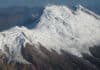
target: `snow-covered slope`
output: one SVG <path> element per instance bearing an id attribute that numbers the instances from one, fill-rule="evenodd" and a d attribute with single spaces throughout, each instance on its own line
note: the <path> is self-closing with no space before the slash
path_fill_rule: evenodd
<path id="1" fill-rule="evenodd" d="M 11 29 L 0 33 L 0 51 L 4 54 L 6 54 L 6 56 L 8 59 L 8 64 L 11 61 L 16 61 L 24 63 L 30 63 L 24 59 L 21 52 L 21 48 L 26 46 L 26 43 L 28 43 L 35 46 L 35 48 L 36 48 L 41 52 L 39 49 L 39 44 L 42 44 L 47 49 L 51 51 L 51 49 L 55 50 L 57 53 L 61 54 L 61 51 L 59 50 L 63 50 L 68 52 L 79 57 L 82 57 L 82 54 L 80 53 L 85 53 L 91 55 L 91 53 L 89 51 L 89 47 L 91 47 L 100 43 L 100 16 L 95 15 L 93 12 L 89 11 L 86 9 L 80 6 L 76 11 L 74 11 L 65 6 L 59 6 L 53 5 L 55 6 L 48 6 L 45 8 L 43 13 L 38 24 L 35 29 L 30 29 L 32 30 L 25 28 L 27 27 L 17 27 L 11 28 Z M 46 54 L 41 54 L 44 55 Z"/>

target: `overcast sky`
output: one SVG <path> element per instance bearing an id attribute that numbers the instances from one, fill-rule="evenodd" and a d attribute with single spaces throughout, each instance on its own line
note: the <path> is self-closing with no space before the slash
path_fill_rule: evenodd
<path id="1" fill-rule="evenodd" d="M 100 14 L 100 0 L 0 0 L 0 5 L 1 9 L 3 7 L 18 6 L 22 6 L 33 7 L 41 6 L 39 7 L 44 6 L 48 4 L 59 4 L 71 6 L 81 4 L 86 7 L 94 11 L 95 12 Z"/>

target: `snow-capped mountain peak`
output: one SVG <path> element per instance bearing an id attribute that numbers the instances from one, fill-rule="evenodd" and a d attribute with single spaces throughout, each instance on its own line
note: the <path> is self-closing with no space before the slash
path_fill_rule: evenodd
<path id="1" fill-rule="evenodd" d="M 53 39 L 60 39 L 56 41 L 60 41 L 57 43 L 59 44 L 63 41 L 65 42 L 62 42 L 66 45 L 70 46 L 71 45 L 77 46 L 81 44 L 82 45 L 82 44 L 86 44 L 87 42 L 88 46 L 91 46 L 91 44 L 93 45 L 98 42 L 95 42 L 99 40 L 100 30 L 99 31 L 100 22 L 99 24 L 100 19 L 99 18 L 97 19 L 95 14 L 94 14 L 90 11 L 89 11 L 81 6 L 79 6 L 79 8 L 75 11 L 74 12 L 70 9 L 68 7 L 62 6 L 49 6 L 51 7 L 46 7 L 46 9 L 45 9 L 40 21 L 37 27 L 38 28 L 40 28 L 42 32 L 43 29 L 43 32 L 46 31 L 50 33 L 51 34 L 50 38 L 51 36 L 50 40 Z M 51 38 L 53 37 L 52 34 L 53 36 L 54 34 L 55 38 Z M 87 14 L 90 12 L 92 14 Z M 80 47 L 82 48 L 84 47 Z"/>
<path id="2" fill-rule="evenodd" d="M 89 47 L 91 47 L 100 43 L 100 19 L 95 17 L 100 17 L 93 14 L 95 13 L 89 14 L 91 11 L 86 12 L 87 10 L 85 12 L 85 8 L 83 8 L 84 10 L 83 12 L 82 7 L 75 11 L 68 8 L 69 7 L 63 6 L 59 6 L 53 5 L 55 6 L 47 6 L 44 10 L 44 11 L 36 28 L 30 29 L 32 30 L 25 28 L 27 27 L 15 27 L 11 29 L 0 33 L 0 48 L 3 53 L 5 53 L 8 59 L 8 62 L 13 60 L 16 61 L 26 63 L 30 63 L 26 60 L 25 60 L 22 54 L 21 50 L 24 45 L 25 48 L 27 43 L 28 43 L 35 46 L 38 50 L 39 52 L 43 52 L 40 50 L 39 49 L 39 43 L 43 45 L 44 47 L 50 51 L 55 50 L 56 52 L 61 54 L 61 50 L 67 51 L 68 52 L 79 57 L 82 57 L 82 54 L 80 53 L 86 53 L 91 55 L 89 51 Z M 6 52 L 4 48 L 8 48 L 9 54 L 7 51 Z M 40 53 L 44 56 L 46 54 L 42 53 Z"/>

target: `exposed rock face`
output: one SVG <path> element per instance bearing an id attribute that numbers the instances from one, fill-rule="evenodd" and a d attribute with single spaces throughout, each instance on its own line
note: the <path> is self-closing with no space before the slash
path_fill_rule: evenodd
<path id="1" fill-rule="evenodd" d="M 36 69 L 39 70 L 99 70 L 100 62 L 100 58 L 96 57 L 92 54 L 94 56 L 84 55 L 83 53 L 83 58 L 80 58 L 69 53 L 63 50 L 61 50 L 62 54 L 58 54 L 55 50 L 52 49 L 52 51 L 47 50 L 44 46 L 39 43 L 39 47 L 38 49 L 34 47 L 36 46 L 33 45 L 33 46 L 27 43 L 25 48 L 22 48 L 22 54 L 24 58 L 32 64 L 35 65 Z M 100 48 L 97 49 L 97 47 L 94 49 L 93 47 L 91 52 L 94 52 L 95 55 L 100 52 L 96 51 L 99 50 L 100 50 Z M 38 51 L 39 48 L 40 51 Z"/>
<path id="2" fill-rule="evenodd" d="M 8 59 L 3 55 L 4 56 L 0 55 L 1 56 L 0 59 L 0 70 L 99 70 L 100 68 L 99 69 L 100 63 L 100 58 L 98 58 L 94 56 L 84 55 L 84 57 L 82 58 L 80 58 L 69 53 L 62 50 L 61 49 L 62 54 L 58 54 L 55 50 L 50 51 L 48 50 L 43 46 L 39 43 L 39 47 L 41 48 L 38 48 L 38 49 L 33 46 L 35 45 L 31 45 L 27 43 L 26 46 L 27 47 L 22 47 L 22 56 L 31 64 L 25 64 L 14 62 L 9 63 L 11 64 L 7 64 L 5 60 Z M 93 54 L 95 54 L 99 52 L 91 51 L 96 53 Z M 41 51 L 36 51 L 39 49 Z M 94 48 L 93 50 L 95 50 Z"/>

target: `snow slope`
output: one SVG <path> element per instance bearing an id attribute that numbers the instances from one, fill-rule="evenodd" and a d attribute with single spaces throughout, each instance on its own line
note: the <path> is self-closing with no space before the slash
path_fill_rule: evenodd
<path id="1" fill-rule="evenodd" d="M 89 51 L 89 47 L 91 47 L 100 43 L 100 16 L 98 16 L 92 12 L 86 9 L 81 6 L 80 5 L 76 11 L 74 11 L 65 6 L 58 6 L 54 5 L 52 6 L 47 6 L 44 10 L 39 22 L 35 29 L 30 29 L 32 30 L 25 28 L 27 27 L 17 27 L 11 28 L 11 29 L 0 33 L 0 51 L 2 51 L 2 53 L 6 54 L 6 55 L 8 59 L 8 64 L 11 61 L 16 61 L 24 63 L 28 63 L 29 65 L 29 62 L 24 59 L 21 53 L 21 47 L 24 46 L 25 48 L 25 44 L 28 43 L 32 45 L 35 45 L 36 48 L 39 48 L 39 43 L 40 43 L 44 46 L 49 50 L 53 49 L 54 50 L 61 54 L 60 50 L 64 50 L 70 53 L 79 57 L 82 57 L 82 54 L 80 53 L 85 53 L 91 55 L 91 53 Z"/>

